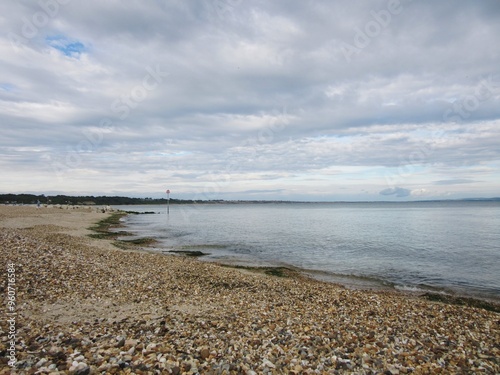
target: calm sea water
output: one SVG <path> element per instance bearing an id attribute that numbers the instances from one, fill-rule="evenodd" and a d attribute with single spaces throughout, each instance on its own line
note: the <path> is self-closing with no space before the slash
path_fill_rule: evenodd
<path id="1" fill-rule="evenodd" d="M 117 206 L 121 209 L 141 212 L 152 211 L 157 214 L 129 215 L 125 220 L 127 229 L 140 237 L 156 237 L 160 242 L 159 250 L 198 250 L 211 254 L 203 258 L 208 260 L 249 265 L 282 265 L 295 267 L 308 271 L 317 277 L 354 286 L 364 287 L 383 286 L 411 290 L 435 290 L 500 300 L 500 202 L 417 202 L 413 203 L 359 203 L 295 204 L 291 203 L 273 204 L 171 205 L 167 216 L 166 206 Z"/>

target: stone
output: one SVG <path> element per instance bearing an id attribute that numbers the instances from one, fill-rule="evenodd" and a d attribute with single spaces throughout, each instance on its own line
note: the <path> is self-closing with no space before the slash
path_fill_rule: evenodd
<path id="1" fill-rule="evenodd" d="M 210 352 L 208 348 L 203 348 L 202 350 L 201 348 L 200 355 L 202 359 L 206 359 L 210 356 Z"/>
<path id="2" fill-rule="evenodd" d="M 126 341 L 125 339 L 124 346 L 127 347 L 133 347 L 137 346 L 138 342 L 138 340 L 134 339 L 127 339 Z"/>
<path id="3" fill-rule="evenodd" d="M 90 367 L 85 364 L 81 363 L 80 363 L 75 372 L 75 375 L 86 375 L 90 374 Z"/>
<path id="4" fill-rule="evenodd" d="M 56 346 L 51 346 L 48 351 L 48 354 L 52 356 L 53 356 L 62 351 L 62 349 L 60 347 Z"/>
<path id="5" fill-rule="evenodd" d="M 48 361 L 47 359 L 43 358 L 39 360 L 35 365 L 36 368 L 39 368 L 45 365 Z"/>
<path id="6" fill-rule="evenodd" d="M 119 348 L 124 346 L 126 341 L 124 337 L 118 337 L 117 340 L 116 347 L 118 347 Z"/>

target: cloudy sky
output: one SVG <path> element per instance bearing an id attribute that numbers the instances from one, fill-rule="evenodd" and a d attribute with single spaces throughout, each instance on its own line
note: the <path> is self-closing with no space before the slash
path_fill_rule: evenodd
<path id="1" fill-rule="evenodd" d="M 59 0 L 0 2 L 0 193 L 93 194 L 163 197 L 168 187 L 175 198 L 218 199 L 351 200 L 404 200 L 500 196 L 500 1 L 421 0 L 357 1 L 305 0 L 247 1 L 239 0 L 89 1 Z"/>

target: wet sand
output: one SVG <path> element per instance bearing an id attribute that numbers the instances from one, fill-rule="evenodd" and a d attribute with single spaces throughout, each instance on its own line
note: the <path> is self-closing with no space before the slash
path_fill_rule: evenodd
<path id="1" fill-rule="evenodd" d="M 428 301 L 409 295 L 388 292 L 351 290 L 291 273 L 282 277 L 234 269 L 185 257 L 140 251 L 126 252 L 115 247 L 111 240 L 90 238 L 88 228 L 108 215 L 83 209 L 69 209 L 0 206 L 1 285 L 4 316 L 8 316 L 8 285 L 15 288 L 15 367 L 8 367 L 10 324 L 2 318 L 0 373 L 44 373 L 217 374 L 318 374 L 377 374 L 478 373 L 495 374 L 500 372 L 500 314 L 482 309 Z M 8 264 L 14 264 L 15 284 L 8 284 Z"/>

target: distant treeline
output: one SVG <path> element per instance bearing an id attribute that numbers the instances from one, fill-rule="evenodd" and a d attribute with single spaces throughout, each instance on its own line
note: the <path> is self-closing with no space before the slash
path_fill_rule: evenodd
<path id="1" fill-rule="evenodd" d="M 35 204 L 39 201 L 41 204 L 68 205 L 148 205 L 167 204 L 167 198 L 162 198 L 157 199 L 149 198 L 136 198 L 117 196 L 87 196 L 47 195 L 21 194 L 0 194 L 0 204 Z M 287 203 L 299 203 L 303 204 L 312 203 L 319 203 L 317 202 L 302 202 L 269 200 L 238 200 L 234 201 L 216 200 L 190 200 L 174 199 L 170 198 L 170 204 L 238 204 Z M 413 203 L 422 202 L 445 202 L 460 201 L 464 202 L 471 201 L 500 202 L 500 197 L 494 197 L 492 198 L 470 198 L 454 200 L 431 200 L 413 201 Z M 368 203 L 366 202 L 335 202 L 338 203 Z M 384 202 L 387 203 L 406 203 L 404 202 Z M 385 203 L 383 202 L 373 202 L 376 203 Z"/>
<path id="2" fill-rule="evenodd" d="M 150 198 L 136 198 L 116 196 L 77 196 L 57 195 L 45 196 L 47 195 L 21 194 L 0 194 L 0 204 L 34 204 L 39 201 L 41 204 L 72 205 L 130 205 L 167 204 L 167 199 L 165 198 L 156 199 Z M 212 203 L 219 202 L 221 201 L 210 201 L 170 199 L 170 204 Z"/>

